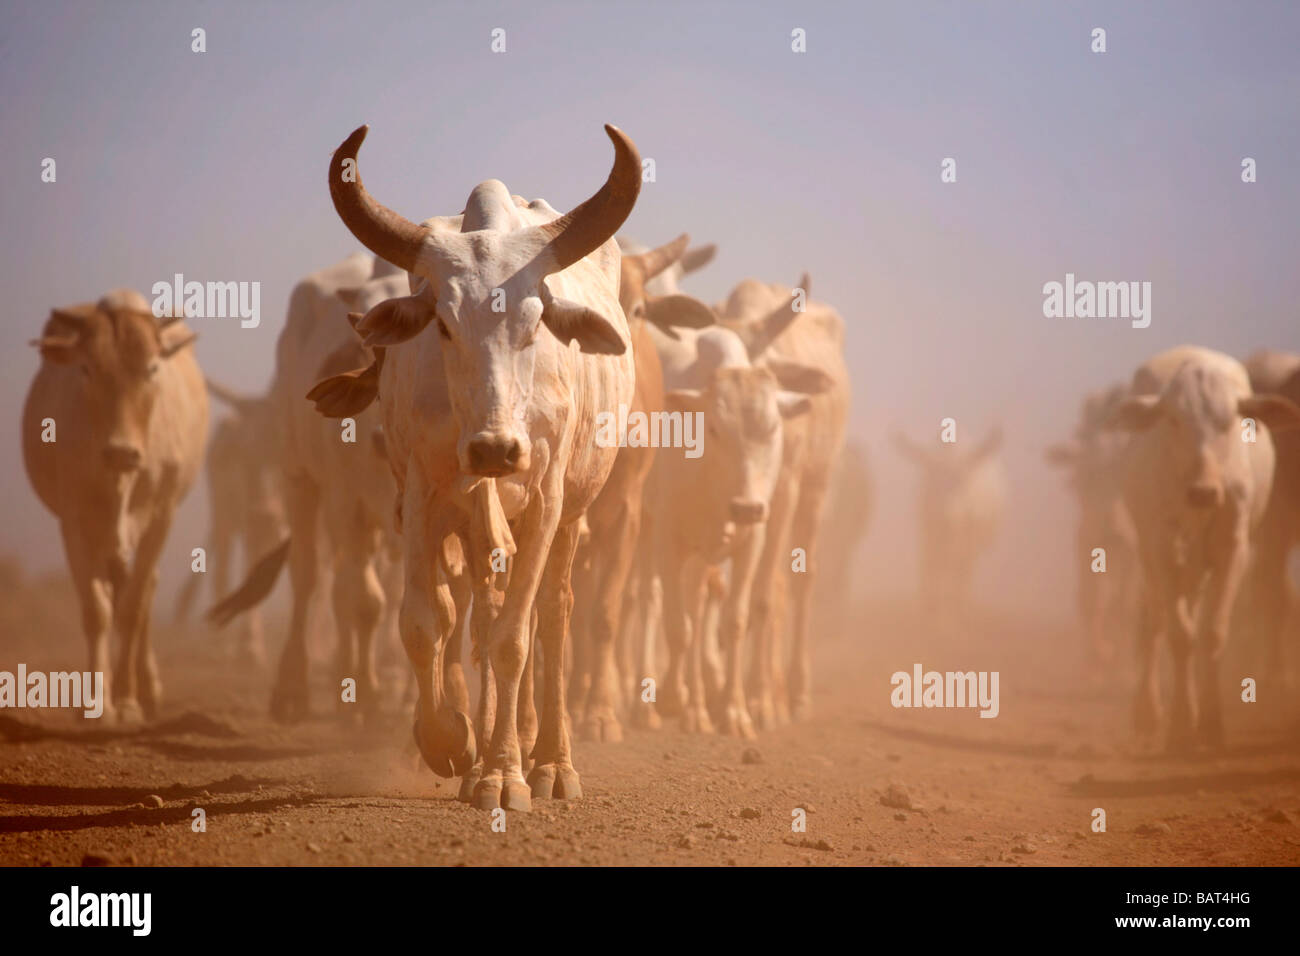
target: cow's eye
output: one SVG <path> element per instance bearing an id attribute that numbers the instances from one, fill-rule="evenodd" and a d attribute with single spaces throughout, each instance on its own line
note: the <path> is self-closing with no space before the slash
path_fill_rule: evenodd
<path id="1" fill-rule="evenodd" d="M 148 376 L 151 377 L 155 376 L 158 372 L 162 364 L 157 360 L 153 360 L 148 366 L 146 370 Z"/>
<path id="2" fill-rule="evenodd" d="M 441 338 L 448 340 L 452 338 L 448 327 L 441 316 L 436 316 L 436 320 L 438 332 Z"/>
<path id="3" fill-rule="evenodd" d="M 632 317 L 637 319 L 644 318 L 646 313 L 645 304 L 642 302 L 638 302 L 633 308 L 632 313 Z"/>
<path id="4" fill-rule="evenodd" d="M 81 372 L 84 379 L 89 379 L 91 374 L 90 369 L 88 365 L 83 364 L 79 366 Z"/>

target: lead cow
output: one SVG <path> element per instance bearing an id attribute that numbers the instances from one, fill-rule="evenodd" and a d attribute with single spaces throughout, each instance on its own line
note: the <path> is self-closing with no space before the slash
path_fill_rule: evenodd
<path id="1" fill-rule="evenodd" d="M 1248 563 L 1252 538 L 1268 503 L 1273 478 L 1274 448 L 1268 426 L 1290 427 L 1300 423 L 1300 408 L 1279 396 L 1253 395 L 1245 367 L 1228 355 L 1195 346 L 1182 346 L 1160 353 L 1142 365 L 1134 375 L 1129 398 L 1120 403 L 1108 421 L 1134 433 L 1127 454 L 1125 501 L 1136 528 L 1145 587 L 1143 623 L 1139 631 L 1140 676 L 1134 714 L 1139 730 L 1155 730 L 1160 714 L 1156 645 L 1160 633 L 1168 638 L 1174 665 L 1174 694 L 1168 736 L 1170 750 L 1188 750 L 1196 741 L 1216 746 L 1223 741 L 1219 670 L 1233 605 Z M 1193 654 L 1196 690 L 1193 694 Z"/>
<path id="2" fill-rule="evenodd" d="M 541 200 L 526 202 L 492 179 L 475 186 L 461 215 L 433 218 L 417 225 L 376 202 L 361 184 L 355 158 L 368 129 L 363 125 L 338 148 L 329 167 L 330 192 L 341 219 L 364 246 L 410 273 L 411 295 L 373 307 L 357 325 L 367 345 L 386 349 L 382 367 L 370 380 L 382 403 L 387 452 L 398 486 L 397 517 L 403 540 L 406 582 L 399 627 L 420 688 L 414 737 L 434 772 L 479 775 L 470 797 L 477 808 L 528 810 L 533 796 L 575 798 L 582 793 L 572 762 L 564 690 L 564 653 L 572 606 L 571 569 L 583 516 L 610 474 L 618 449 L 595 442 L 596 416 L 633 400 L 634 369 L 627 321 L 618 300 L 620 257 L 612 236 L 633 209 L 641 185 L 641 162 L 633 142 L 617 128 L 605 126 L 615 150 L 614 168 L 599 192 L 564 216 Z M 456 627 L 457 609 L 444 573 L 454 550 L 451 539 L 459 539 L 473 590 L 472 631 L 481 665 L 490 669 L 492 706 L 485 706 L 480 760 L 469 716 L 447 696 L 440 663 Z M 543 660 L 542 709 L 530 780 L 524 781 L 517 725 L 519 691 L 535 613 Z"/>
<path id="3" fill-rule="evenodd" d="M 157 578 L 157 564 L 177 505 L 189 490 L 200 468 L 208 425 L 208 404 L 202 376 L 190 346 L 197 336 L 178 318 L 155 319 L 146 300 L 134 290 L 118 289 L 91 303 L 54 309 L 37 341 L 43 361 L 31 385 L 23 412 L 23 459 L 34 491 L 59 521 L 70 572 L 81 604 L 83 626 L 90 648 L 90 671 L 104 673 L 105 717 L 114 709 L 123 722 L 156 714 L 162 690 L 149 637 L 149 619 Z M 110 692 L 109 634 L 115 627 L 122 650 Z"/>

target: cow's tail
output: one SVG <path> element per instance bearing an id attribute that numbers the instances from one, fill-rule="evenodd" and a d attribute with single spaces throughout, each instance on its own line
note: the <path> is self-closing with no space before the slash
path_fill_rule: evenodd
<path id="1" fill-rule="evenodd" d="M 260 559 L 237 590 L 223 598 L 206 612 L 207 619 L 218 627 L 223 627 L 239 614 L 257 605 L 270 594 L 288 557 L 291 541 L 287 536 L 278 547 Z"/>

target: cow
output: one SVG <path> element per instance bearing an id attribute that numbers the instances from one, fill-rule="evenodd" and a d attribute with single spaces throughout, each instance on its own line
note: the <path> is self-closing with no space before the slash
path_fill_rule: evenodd
<path id="1" fill-rule="evenodd" d="M 1239 616 L 1248 621 L 1254 638 L 1267 660 L 1267 673 L 1282 688 L 1289 688 L 1289 676 L 1284 650 L 1286 643 L 1294 638 L 1296 625 L 1296 598 L 1289 562 L 1296 545 L 1300 543 L 1300 436 L 1286 430 L 1274 435 L 1276 459 L 1274 484 L 1267 511 L 1258 528 L 1252 564 L 1246 585 L 1248 600 L 1239 602 L 1245 612 Z M 1278 393 L 1300 404 L 1300 355 L 1260 349 L 1244 361 L 1254 393 Z"/>
<path id="2" fill-rule="evenodd" d="M 869 527 L 875 506 L 875 487 L 870 465 L 870 457 L 864 441 L 848 439 L 841 453 L 823 516 L 818 559 L 817 606 L 826 608 L 823 620 L 832 624 L 842 624 L 846 615 L 854 612 L 850 602 L 856 591 L 853 575 L 855 554 Z"/>
<path id="3" fill-rule="evenodd" d="M 185 623 L 201 585 L 210 579 L 213 593 L 220 598 L 228 593 L 236 554 L 240 552 L 247 567 L 282 541 L 286 532 L 271 407 L 265 396 L 244 395 L 208 379 L 208 393 L 230 409 L 230 414 L 216 422 L 205 459 L 208 483 L 209 528 L 206 540 L 209 574 L 192 576 L 180 590 L 175 611 L 176 623 Z M 249 670 L 261 670 L 266 664 L 265 640 L 260 610 L 252 607 L 247 614 L 235 648 L 238 661 Z"/>
<path id="4" fill-rule="evenodd" d="M 1074 553 L 1077 607 L 1086 635 L 1086 655 L 1089 668 L 1095 675 L 1107 672 L 1114 662 L 1117 633 L 1135 626 L 1139 581 L 1136 530 L 1123 501 L 1123 486 L 1125 438 L 1102 426 L 1127 394 L 1126 386 L 1117 385 L 1085 396 L 1073 441 L 1052 444 L 1045 453 L 1046 462 L 1065 471 L 1078 505 Z"/>
<path id="5" fill-rule="evenodd" d="M 201 372 L 191 347 L 197 336 L 178 315 L 156 319 L 144 297 L 132 290 L 116 288 L 95 302 L 54 309 L 36 341 L 42 360 L 26 398 L 22 416 L 23 452 L 27 475 L 38 497 L 58 520 L 90 650 L 90 671 L 104 674 L 104 716 L 114 714 L 123 723 L 156 716 L 161 703 L 161 685 L 150 637 L 151 606 L 157 583 L 157 565 L 177 506 L 190 489 L 201 467 L 208 424 L 208 403 Z M 117 669 L 109 668 L 109 633 L 115 629 L 122 644 Z"/>
<path id="6" fill-rule="evenodd" d="M 533 797 L 580 798 L 582 782 L 573 766 L 564 688 L 564 656 L 572 606 L 571 571 L 584 516 L 611 473 L 618 449 L 596 440 L 598 414 L 614 415 L 633 398 L 635 374 L 628 324 L 618 299 L 620 255 L 613 237 L 634 206 L 642 180 L 637 148 L 620 129 L 605 126 L 615 150 L 614 168 L 596 194 L 563 216 L 542 200 L 524 201 L 494 179 L 474 187 L 461 214 L 414 223 L 376 202 L 362 184 L 355 158 L 369 127 L 361 126 L 340 145 L 329 166 L 329 190 L 339 217 L 362 245 L 408 272 L 410 294 L 370 308 L 357 326 L 367 346 L 384 349 L 384 360 L 355 371 L 350 383 L 381 403 L 387 455 L 398 487 L 397 506 L 406 578 L 399 628 L 420 688 L 414 734 L 426 762 L 437 774 L 474 780 L 469 800 L 479 809 L 529 810 Z M 456 541 L 472 586 L 471 632 L 482 667 L 492 680 L 485 688 L 479 743 L 469 716 L 444 687 L 440 662 L 456 629 L 457 605 L 445 575 Z M 518 719 L 521 678 L 529 656 L 534 615 L 543 668 L 541 711 L 530 777 L 523 778 Z M 321 382 L 322 388 L 350 387 L 345 375 Z"/>
<path id="7" fill-rule="evenodd" d="M 685 448 L 664 449 L 657 459 L 652 477 L 656 514 L 656 570 L 663 589 L 663 621 L 670 654 L 669 665 L 656 694 L 656 706 L 665 716 L 681 715 L 687 731 L 711 732 L 715 729 L 704 681 L 704 629 L 712 571 L 727 561 L 731 565 L 717 620 L 725 674 L 718 706 L 719 731 L 752 739 L 755 733 L 741 672 L 743 647 L 772 498 L 781 471 L 784 423 L 811 410 L 811 398 L 834 386 L 830 376 L 819 369 L 785 358 L 766 366 L 755 366 L 740 334 L 722 326 L 700 330 L 676 330 L 672 337 L 651 328 L 664 367 L 667 411 L 682 416 L 683 436 L 689 421 L 703 421 L 702 447 L 693 455 Z"/>
<path id="8" fill-rule="evenodd" d="M 1185 752 L 1199 743 L 1214 747 L 1224 742 L 1220 697 L 1220 662 L 1228 637 L 1230 615 L 1249 559 L 1252 538 L 1266 509 L 1273 480 L 1274 448 L 1269 428 L 1300 425 L 1300 408 L 1281 396 L 1253 394 L 1245 367 L 1229 355 L 1196 346 L 1180 346 L 1155 355 L 1136 370 L 1128 395 L 1111 413 L 1107 425 L 1131 432 L 1124 482 L 1124 500 L 1135 523 L 1144 588 L 1143 619 L 1139 634 L 1139 680 L 1133 716 L 1139 732 L 1155 731 L 1161 715 L 1155 650 L 1161 633 L 1168 639 L 1174 667 L 1174 688 L 1167 742 L 1170 751 Z"/>
<path id="9" fill-rule="evenodd" d="M 615 645 L 622 618 L 623 600 L 641 538 L 644 487 L 656 455 L 655 447 L 631 443 L 619 449 L 613 471 L 585 517 L 590 533 L 575 562 L 573 590 L 575 595 L 572 629 L 574 659 L 569 692 L 570 709 L 582 737 L 607 741 L 622 740 L 622 726 L 616 712 L 620 687 Z M 628 416 L 651 416 L 664 412 L 662 370 L 647 323 L 669 330 L 675 325 L 697 328 L 713 324 L 714 314 L 703 302 L 678 293 L 650 295 L 647 284 L 679 263 L 688 246 L 690 236 L 683 234 L 669 244 L 641 253 L 621 255 L 619 301 L 628 320 L 635 359 L 635 392 Z"/>
<path id="10" fill-rule="evenodd" d="M 960 612 L 968 603 L 976 562 L 992 543 L 999 528 L 1006 506 L 1006 476 L 1000 453 L 1002 437 L 1000 428 L 994 428 L 972 448 L 957 441 L 941 441 L 925 446 L 898 432 L 893 438 L 897 452 L 918 468 L 917 507 L 920 534 L 919 551 L 919 588 L 923 605 L 928 611 L 946 617 Z"/>
<path id="11" fill-rule="evenodd" d="M 335 687 L 351 678 L 356 698 L 339 691 L 339 710 L 355 702 L 363 718 L 374 719 L 381 703 L 372 646 L 390 599 L 377 576 L 386 531 L 391 529 L 395 486 L 379 441 L 380 417 L 376 409 L 339 422 L 325 421 L 306 398 L 318 381 L 368 363 L 374 358 L 357 337 L 348 318 L 350 308 L 367 309 L 407 292 L 406 276 L 388 264 L 359 253 L 299 281 L 291 296 L 286 323 L 277 343 L 276 369 L 268 397 L 287 514 L 288 537 L 262 560 L 236 592 L 222 599 L 209 614 L 220 625 L 264 599 L 287 561 L 293 594 L 289 636 L 282 650 L 271 700 L 272 717 L 285 723 L 301 720 L 309 713 L 307 623 L 323 554 L 332 568 L 331 600 L 337 636 Z M 332 412 L 338 396 L 321 397 L 318 406 Z"/>
<path id="12" fill-rule="evenodd" d="M 844 443 L 851 392 L 843 352 L 844 321 L 830 305 L 812 300 L 809 277 L 805 274 L 795 288 L 748 279 L 739 283 L 717 310 L 720 323 L 738 333 L 752 362 L 781 373 L 780 367 L 791 365 L 818 371 L 825 386 L 811 395 L 808 414 L 786 424 L 779 478 L 772 499 L 766 539 L 757 572 L 750 623 L 754 646 L 748 689 L 760 728 L 810 716 L 811 707 L 811 598 L 818 571 L 818 540 L 830 483 Z"/>

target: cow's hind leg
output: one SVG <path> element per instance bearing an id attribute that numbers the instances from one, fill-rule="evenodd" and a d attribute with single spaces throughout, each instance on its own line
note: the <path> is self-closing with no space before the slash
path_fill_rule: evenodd
<path id="1" fill-rule="evenodd" d="M 281 722 L 293 722 L 303 719 L 309 711 L 307 647 L 308 614 L 317 582 L 318 567 L 317 548 L 317 516 L 320 493 L 316 484 L 308 479 L 300 477 L 287 480 L 286 494 L 291 540 L 289 552 L 289 569 L 293 595 L 289 634 L 280 656 L 276 681 L 272 691 L 271 712 L 274 719 Z"/>

